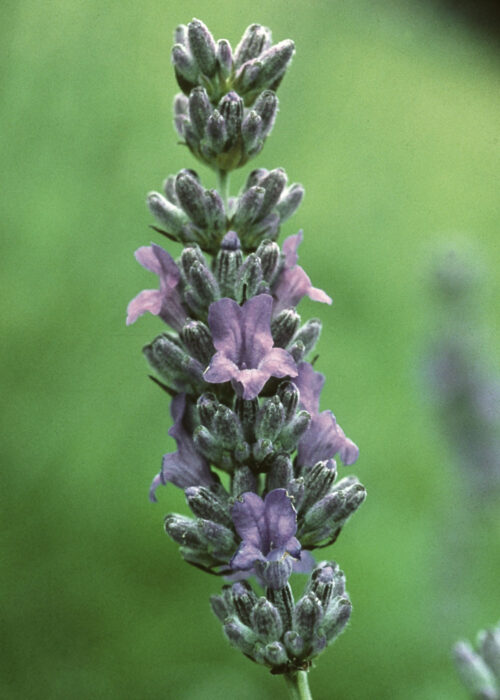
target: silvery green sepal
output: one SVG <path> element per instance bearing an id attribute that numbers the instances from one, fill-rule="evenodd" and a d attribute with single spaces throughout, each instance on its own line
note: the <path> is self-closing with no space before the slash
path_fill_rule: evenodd
<path id="1" fill-rule="evenodd" d="M 232 524 L 227 501 L 222 500 L 213 490 L 203 486 L 193 486 L 185 489 L 185 495 L 189 506 L 193 513 L 198 517 L 218 523 L 230 528 Z"/>
<path id="2" fill-rule="evenodd" d="M 151 366 L 166 382 L 168 386 L 178 391 L 185 391 L 192 392 L 198 390 L 204 385 L 203 378 L 203 368 L 201 364 L 187 353 L 174 339 L 173 334 L 169 336 L 165 333 L 156 338 L 153 342 L 143 348 L 143 353 Z"/>
<path id="3" fill-rule="evenodd" d="M 209 362 L 215 351 L 210 333 L 208 328 L 202 321 L 197 321 L 189 320 L 183 327 L 180 333 L 181 340 L 191 355 L 205 367 Z"/>

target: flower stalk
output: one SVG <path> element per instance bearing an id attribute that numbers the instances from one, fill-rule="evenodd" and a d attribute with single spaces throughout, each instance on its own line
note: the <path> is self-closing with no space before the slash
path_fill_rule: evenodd
<path id="1" fill-rule="evenodd" d="M 231 645 L 274 674 L 283 674 L 293 698 L 311 698 L 306 674 L 314 659 L 341 634 L 350 619 L 351 603 L 345 588 L 345 576 L 335 561 L 317 561 L 311 552 L 334 542 L 367 494 L 355 475 L 337 479 L 337 460 L 349 466 L 358 458 L 358 447 L 347 437 L 330 410 L 320 411 L 320 395 L 325 379 L 309 362 L 320 335 L 321 323 L 317 318 L 303 321 L 296 307 L 304 296 L 331 305 L 331 297 L 315 286 L 297 261 L 302 232 L 287 237 L 281 247 L 277 242 L 282 224 L 296 212 L 305 192 L 299 183 L 290 184 L 283 168 L 252 170 L 238 196 L 229 197 L 229 173 L 259 154 L 273 127 L 278 109 L 277 91 L 295 52 L 290 39 L 273 45 L 270 29 L 257 24 L 249 26 L 234 51 L 227 40 L 216 41 L 204 23 L 197 20 L 177 28 L 171 58 L 181 92 L 174 100 L 174 127 L 195 158 L 216 171 L 218 189 L 205 188 L 198 173 L 188 168 L 166 178 L 161 192 L 151 192 L 146 199 L 160 234 L 183 245 L 177 260 L 155 243 L 136 252 L 138 263 L 159 277 L 159 289 L 141 291 L 128 305 L 128 325 L 148 311 L 164 323 L 163 331 L 142 350 L 161 387 L 172 397 L 170 436 L 176 440 L 177 451 L 165 454 L 150 487 L 150 501 L 157 502 L 160 487 L 170 485 L 183 489 L 191 515 L 168 513 L 164 523 L 165 532 L 178 545 L 183 560 L 200 570 L 225 578 L 220 594 L 211 597 L 211 607 Z M 302 597 L 295 600 L 288 579 L 297 573 L 308 576 Z"/>

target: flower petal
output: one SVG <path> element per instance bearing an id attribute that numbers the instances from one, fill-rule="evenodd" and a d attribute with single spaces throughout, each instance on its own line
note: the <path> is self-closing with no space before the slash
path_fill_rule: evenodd
<path id="1" fill-rule="evenodd" d="M 236 364 L 222 352 L 217 352 L 212 358 L 209 366 L 204 373 L 204 380 L 210 383 L 222 383 L 230 380 L 240 374 L 240 371 Z"/>
<path id="2" fill-rule="evenodd" d="M 272 348 L 263 359 L 259 365 L 259 369 L 266 372 L 268 376 L 282 377 L 287 376 L 295 377 L 297 374 L 297 366 L 293 358 L 289 352 L 281 348 Z"/>
<path id="3" fill-rule="evenodd" d="M 127 308 L 127 314 L 126 325 L 131 325 L 142 315 L 147 312 L 157 315 L 160 313 L 162 305 L 162 296 L 160 290 L 144 290 L 131 300 Z"/>
<path id="4" fill-rule="evenodd" d="M 295 560 L 293 566 L 293 573 L 308 573 L 312 571 L 316 566 L 316 562 L 313 556 L 310 552 L 306 550 L 302 550 L 300 553 L 300 558 Z"/>
<path id="5" fill-rule="evenodd" d="M 210 304 L 208 318 L 208 323 L 212 334 L 214 347 L 238 365 L 240 360 L 243 342 L 241 327 L 241 307 L 233 300 L 228 298 L 224 298 Z"/>
<path id="6" fill-rule="evenodd" d="M 265 518 L 267 525 L 267 529 L 269 540 L 269 550 L 279 549 L 285 550 L 288 542 L 295 534 L 297 530 L 297 521 L 296 512 L 285 489 L 275 489 L 266 495 L 264 502 L 265 510 Z"/>
<path id="7" fill-rule="evenodd" d="M 358 448 L 346 436 L 342 429 L 337 423 L 335 417 L 331 411 L 325 411 L 313 417 L 308 429 L 300 441 L 298 447 L 297 462 L 299 466 L 307 465 L 311 466 L 319 461 L 329 459 L 338 453 L 343 454 L 348 461 L 344 464 L 351 464 L 356 460 L 359 453 Z"/>
<path id="8" fill-rule="evenodd" d="M 248 368 L 256 368 L 262 358 L 270 351 L 273 346 L 273 341 L 270 328 L 273 300 L 269 294 L 260 294 L 246 301 L 241 308 L 241 323 L 243 343 L 241 358 Z"/>
<path id="9" fill-rule="evenodd" d="M 302 243 L 303 237 L 303 233 L 301 229 L 297 234 L 292 235 L 286 238 L 283 243 L 282 248 L 283 252 L 285 256 L 285 266 L 290 269 L 296 265 L 298 261 L 298 256 L 297 252 L 298 246 Z"/>
<path id="10" fill-rule="evenodd" d="M 313 416 L 319 414 L 319 408 L 320 394 L 325 382 L 325 378 L 323 374 L 317 372 L 313 369 L 312 365 L 306 362 L 301 362 L 298 366 L 298 376 L 293 380 L 300 393 L 300 405 Z"/>
<path id="11" fill-rule="evenodd" d="M 247 400 L 251 400 L 257 397 L 260 392 L 271 375 L 269 372 L 258 369 L 247 369 L 243 370 L 238 370 L 233 376 L 233 385 L 237 395 Z"/>
<path id="12" fill-rule="evenodd" d="M 231 569 L 247 570 L 252 569 L 256 561 L 265 561 L 265 558 L 258 547 L 256 547 L 245 539 L 240 545 L 230 562 Z"/>
<path id="13" fill-rule="evenodd" d="M 264 502 L 258 495 L 252 492 L 246 492 L 236 501 L 232 509 L 231 514 L 237 532 L 243 541 L 247 542 L 261 551 L 267 551 L 268 541 Z"/>

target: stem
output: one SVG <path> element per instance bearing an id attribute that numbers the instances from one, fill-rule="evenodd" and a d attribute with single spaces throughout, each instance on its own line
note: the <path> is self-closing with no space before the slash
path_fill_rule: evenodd
<path id="1" fill-rule="evenodd" d="M 310 692 L 308 681 L 308 671 L 299 671 L 295 673 L 288 673 L 284 675 L 291 700 L 312 700 L 312 696 Z"/>
<path id="2" fill-rule="evenodd" d="M 225 209 L 227 214 L 229 195 L 229 171 L 219 170 L 217 172 L 218 187 L 219 193 L 223 200 Z"/>

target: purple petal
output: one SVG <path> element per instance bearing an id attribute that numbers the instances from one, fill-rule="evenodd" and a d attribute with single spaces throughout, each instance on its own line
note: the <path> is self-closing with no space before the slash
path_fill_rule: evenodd
<path id="1" fill-rule="evenodd" d="M 226 382 L 239 375 L 240 371 L 237 365 L 222 352 L 217 352 L 212 358 L 209 366 L 204 373 L 204 380 L 210 383 L 221 383 Z"/>
<path id="2" fill-rule="evenodd" d="M 296 512 L 285 489 L 275 489 L 267 494 L 264 501 L 265 511 L 265 518 L 267 525 L 267 529 L 269 540 L 269 549 L 286 549 L 286 545 L 295 534 L 297 529 L 297 525 Z"/>
<path id="3" fill-rule="evenodd" d="M 316 566 L 316 562 L 312 554 L 306 550 L 302 550 L 300 554 L 300 558 L 295 560 L 293 565 L 293 569 L 294 573 L 308 573 L 312 571 Z"/>
<path id="4" fill-rule="evenodd" d="M 268 541 L 264 502 L 258 495 L 252 492 L 246 492 L 236 501 L 232 509 L 231 514 L 236 530 L 242 539 L 255 547 L 260 551 L 264 551 L 262 547 L 267 548 Z"/>
<path id="5" fill-rule="evenodd" d="M 155 476 L 150 487 L 149 496 L 150 501 L 156 504 L 157 500 L 155 493 L 156 495 L 156 490 L 159 486 L 163 484 L 161 473 L 159 473 L 159 474 Z"/>
<path id="6" fill-rule="evenodd" d="M 182 419 L 183 421 L 186 405 L 186 393 L 180 393 L 173 398 L 170 405 L 170 412 L 175 424 L 168 430 L 168 434 L 176 439 L 176 440 L 182 438 L 184 431 L 182 427 Z"/>
<path id="7" fill-rule="evenodd" d="M 233 381 L 233 385 L 237 395 L 247 400 L 251 400 L 257 397 L 260 392 L 271 375 L 268 371 L 264 371 L 260 369 L 245 369 L 234 372 Z"/>
<path id="8" fill-rule="evenodd" d="M 311 286 L 308 291 L 307 294 L 311 300 L 323 303 L 332 304 L 332 300 L 330 296 L 326 294 L 323 290 Z"/>
<path id="9" fill-rule="evenodd" d="M 260 294 L 246 301 L 241 308 L 241 321 L 243 344 L 241 359 L 245 363 L 247 368 L 257 368 L 262 358 L 270 351 L 273 346 L 273 341 L 270 328 L 273 300 L 271 296 L 267 294 Z"/>
<path id="10" fill-rule="evenodd" d="M 245 539 L 240 545 L 230 562 L 231 569 L 250 570 L 256 561 L 265 561 L 265 558 L 258 547 L 256 547 Z"/>
<path id="11" fill-rule="evenodd" d="M 345 442 L 343 447 L 339 450 L 339 454 L 343 464 L 348 466 L 352 464 L 356 461 L 359 456 L 359 449 L 355 443 L 349 439 L 345 437 Z"/>
<path id="12" fill-rule="evenodd" d="M 283 252 L 285 256 L 285 267 L 289 269 L 295 267 L 298 261 L 298 256 L 297 252 L 298 246 L 302 243 L 303 237 L 303 233 L 301 229 L 297 234 L 289 236 L 284 240 L 282 248 Z"/>
<path id="13" fill-rule="evenodd" d="M 126 325 L 131 325 L 142 315 L 147 312 L 157 315 L 160 313 L 162 305 L 162 297 L 159 290 L 144 290 L 137 295 L 134 299 L 132 299 L 127 308 L 127 314 Z"/>
<path id="14" fill-rule="evenodd" d="M 299 466 L 307 465 L 311 466 L 318 461 L 330 459 L 338 453 L 353 461 L 344 462 L 351 465 L 357 459 L 358 453 L 357 447 L 348 439 L 342 429 L 337 423 L 335 417 L 331 411 L 325 411 L 313 417 L 307 431 L 299 443 L 298 449 L 297 462 Z"/>
<path id="15" fill-rule="evenodd" d="M 295 377 L 297 374 L 297 366 L 292 356 L 286 350 L 279 348 L 272 348 L 259 364 L 259 369 L 266 372 L 268 376 L 282 377 L 287 376 Z"/>
<path id="16" fill-rule="evenodd" d="M 332 300 L 326 293 L 312 286 L 310 279 L 301 266 L 296 266 L 291 269 L 283 269 L 272 289 L 273 295 L 275 299 L 275 305 L 273 311 L 274 316 L 285 308 L 296 307 L 302 298 L 307 295 L 313 300 L 331 304 Z"/>
<path id="17" fill-rule="evenodd" d="M 325 378 L 323 374 L 317 372 L 313 369 L 312 365 L 306 362 L 303 362 L 298 365 L 298 376 L 293 380 L 300 393 L 300 405 L 313 416 L 319 414 L 319 408 L 320 394 L 325 382 Z"/>
<path id="18" fill-rule="evenodd" d="M 157 244 L 152 245 L 139 248 L 135 253 L 136 260 L 144 267 L 160 277 L 160 281 L 169 286 L 174 287 L 177 285 L 180 279 L 180 271 L 171 255 Z"/>
<path id="19" fill-rule="evenodd" d="M 195 452 L 194 449 L 187 454 L 179 452 L 165 454 L 163 458 L 161 477 L 162 483 L 171 483 L 178 487 L 183 489 L 193 486 L 209 486 L 215 482 L 205 459 Z"/>
<path id="20" fill-rule="evenodd" d="M 227 298 L 223 298 L 211 304 L 209 308 L 208 321 L 215 348 L 226 356 L 234 363 L 239 365 L 243 342 L 241 327 L 241 308 L 234 300 Z"/>

